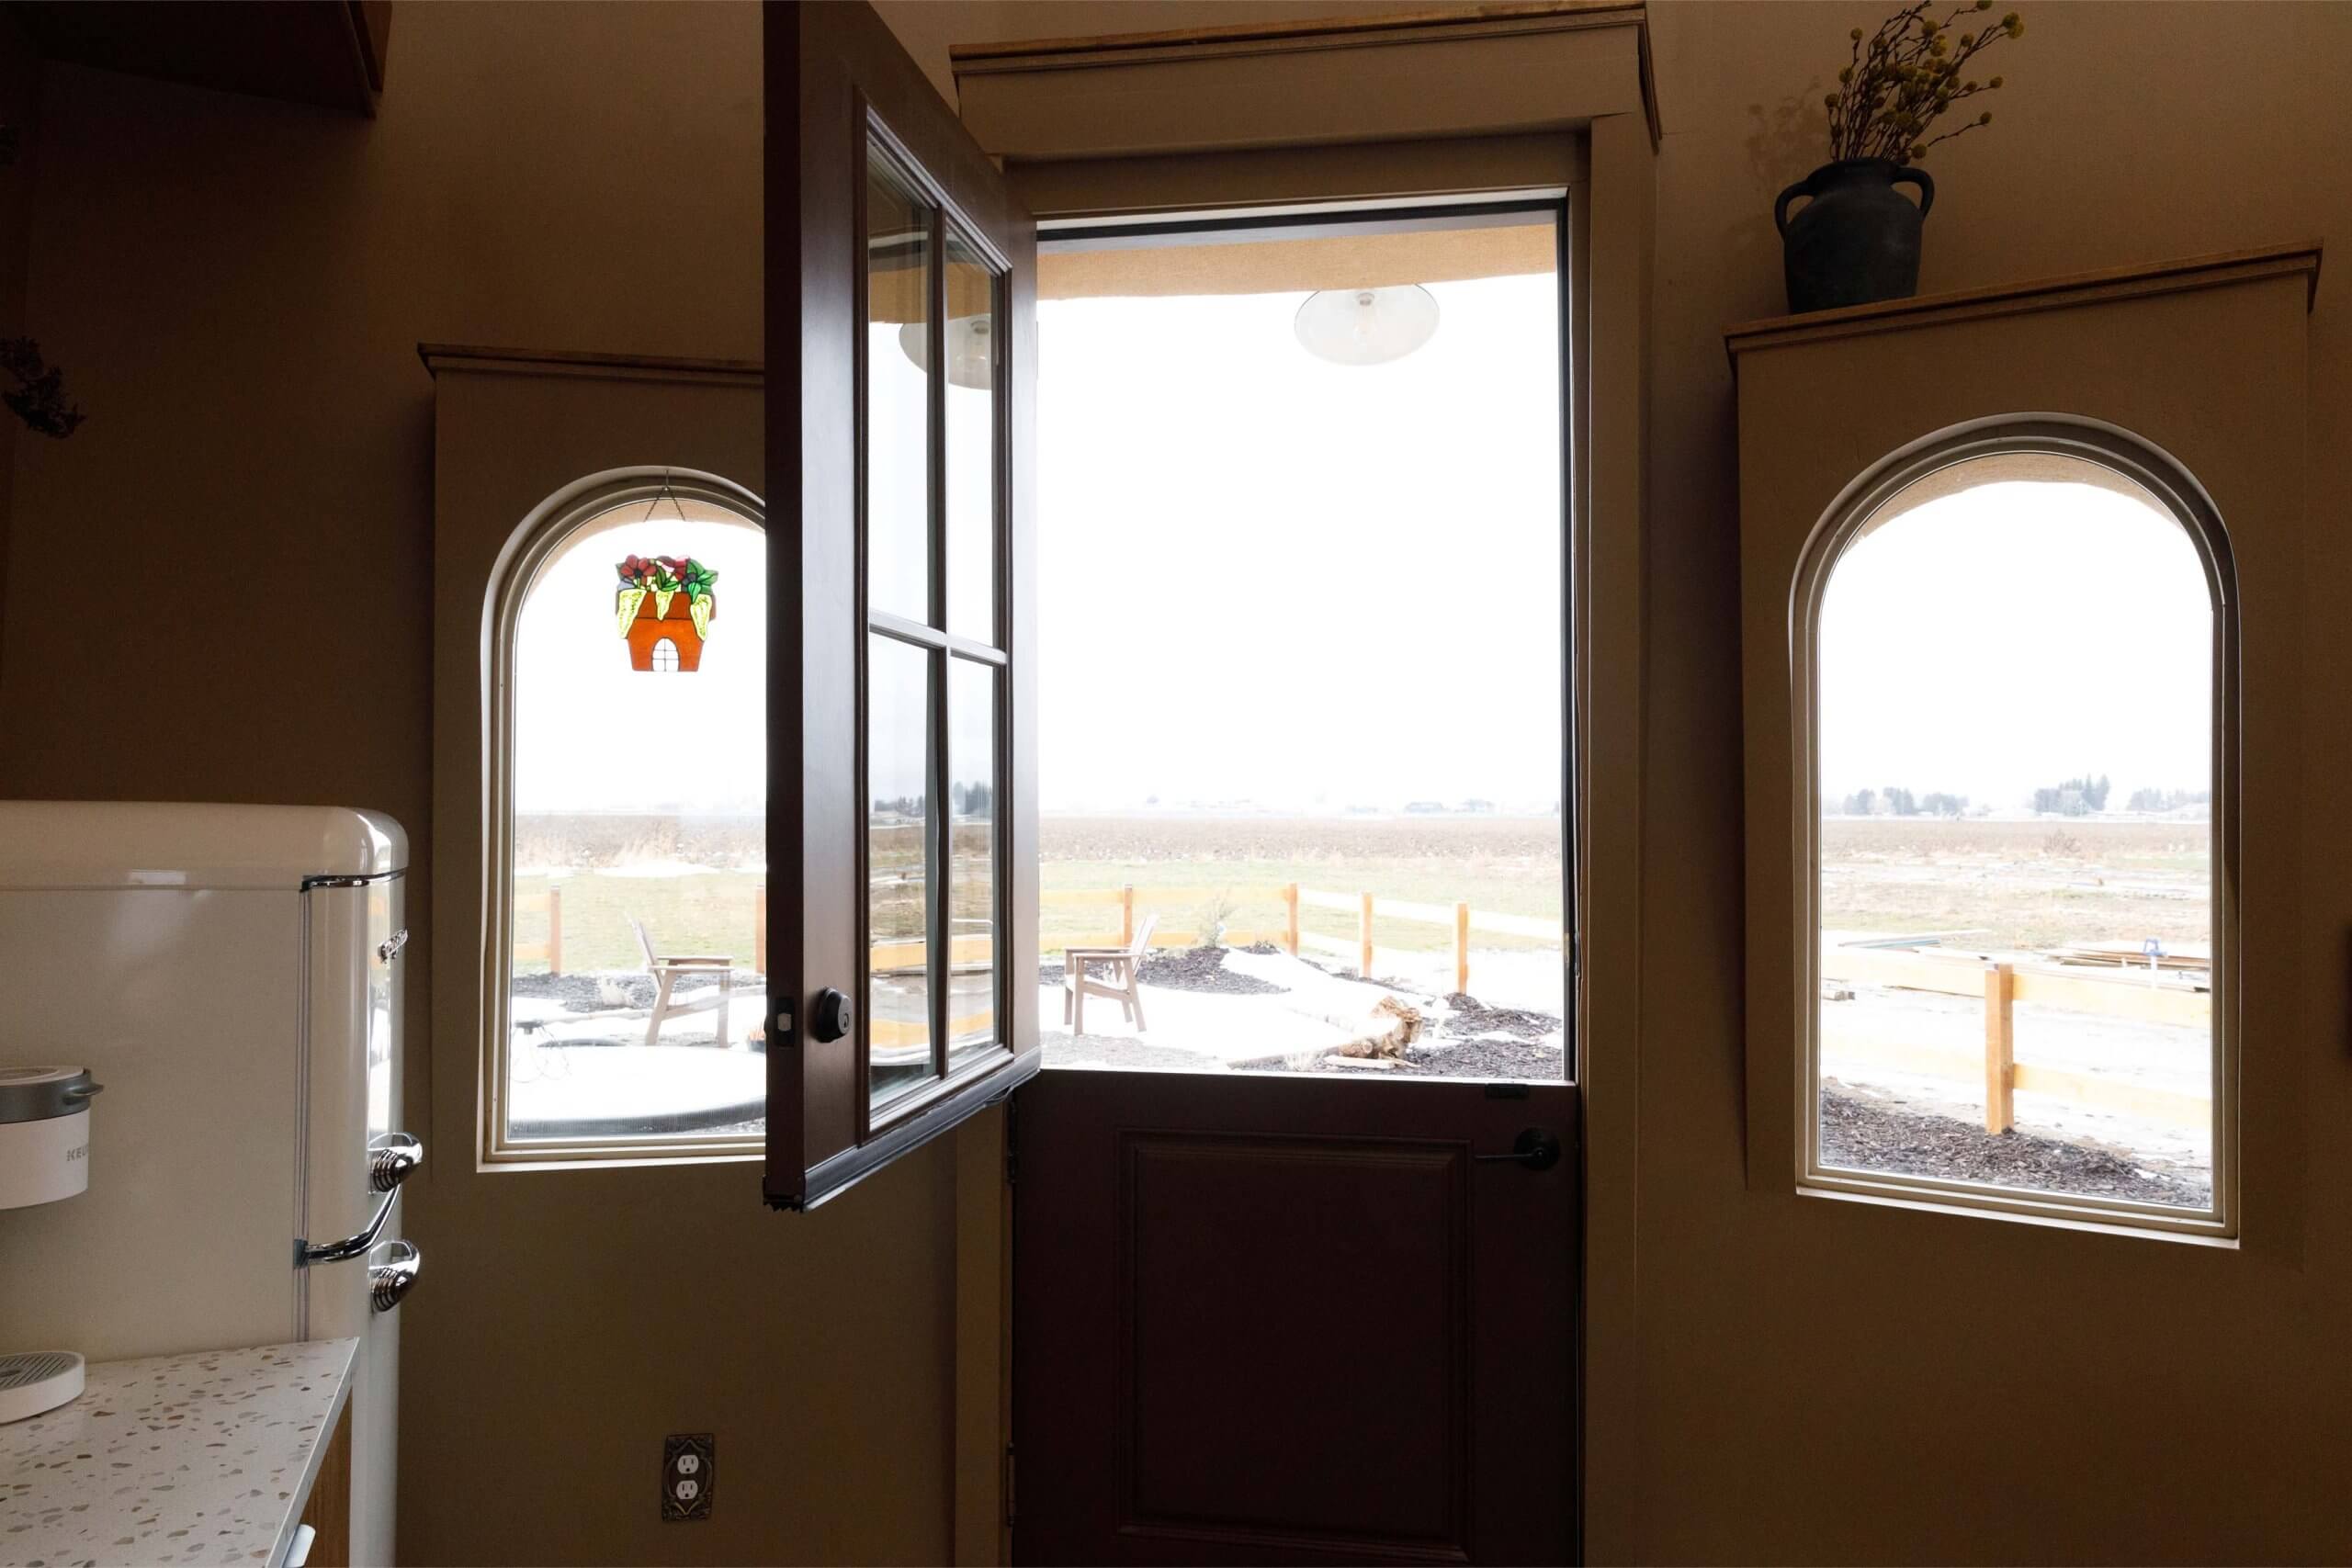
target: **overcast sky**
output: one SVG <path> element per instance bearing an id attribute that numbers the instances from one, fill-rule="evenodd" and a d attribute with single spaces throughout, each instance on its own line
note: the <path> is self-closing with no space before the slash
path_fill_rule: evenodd
<path id="1" fill-rule="evenodd" d="M 760 812 L 764 809 L 765 572 L 763 535 L 750 525 L 681 521 L 668 512 L 645 522 L 646 502 L 614 513 L 620 525 L 577 536 L 565 553 L 546 567 L 521 613 L 517 641 L 516 807 L 519 812 L 686 809 Z M 635 672 L 616 617 L 617 563 L 631 554 L 692 556 L 718 572 L 713 596 L 717 609 L 698 672 L 687 676 Z"/>
<path id="2" fill-rule="evenodd" d="M 1902 514 L 1852 546 L 1836 570 L 1824 602 L 1820 648 L 1822 795 L 1828 801 L 1861 787 L 1952 792 L 2000 809 L 2027 804 L 2033 790 L 2080 774 L 2111 778 L 2116 809 L 2138 788 L 2210 788 L 2211 605 L 2195 548 L 2177 523 L 2141 501 L 2086 485 L 2010 481 L 1968 489 Z"/>
<path id="3" fill-rule="evenodd" d="M 1306 294 L 1065 300 L 1040 304 L 1040 792 L 1046 811 L 1205 801 L 1311 809 L 1485 798 L 1508 808 L 1552 809 L 1560 794 L 1560 447 L 1555 277 L 1546 275 L 1430 285 L 1441 310 L 1435 337 L 1407 358 L 1374 367 L 1337 367 L 1303 350 L 1292 324 Z"/>

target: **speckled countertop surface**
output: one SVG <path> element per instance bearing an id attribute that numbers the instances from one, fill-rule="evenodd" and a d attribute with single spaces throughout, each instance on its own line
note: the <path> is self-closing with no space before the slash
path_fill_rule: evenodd
<path id="1" fill-rule="evenodd" d="M 274 1564 L 282 1558 L 345 1396 L 357 1340 L 340 1339 L 91 1364 L 83 1395 L 54 1411 L 0 1427 L 0 1563 L 26 1568 L 71 1568 L 89 1564 Z"/>

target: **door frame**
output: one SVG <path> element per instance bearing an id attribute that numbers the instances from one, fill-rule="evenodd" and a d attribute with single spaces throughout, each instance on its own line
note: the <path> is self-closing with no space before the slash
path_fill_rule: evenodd
<path id="1" fill-rule="evenodd" d="M 1539 185 L 1566 187 L 1567 626 L 1575 726 L 1568 739 L 1575 810 L 1571 902 L 1580 928 L 1570 976 L 1585 1170 L 1578 1381 L 1581 1553 L 1587 1561 L 1630 1559 L 1640 1544 L 1637 1198 L 1639 1114 L 1646 367 L 1657 117 L 1644 6 L 1566 2 L 1496 17 L 1372 18 L 953 49 L 963 118 L 1039 220 L 1294 203 L 1455 197 Z M 960 1562 L 1009 1560 L 1002 1456 L 1010 1441 L 1010 1193 L 1000 1179 L 987 1195 L 958 1189 L 956 1540 Z M 1001 1112 L 965 1127 L 958 1170 L 1001 1169 L 1005 1149 Z M 1085 106 L 1101 91 L 1132 103 L 1148 81 L 1151 105 L 1174 118 L 1139 133 L 1134 116 L 1096 114 Z M 1366 145 L 1364 105 L 1396 107 Z M 1498 49 L 1513 70 L 1467 68 Z M 1417 85 L 1409 106 L 1396 96 L 1399 76 Z"/>

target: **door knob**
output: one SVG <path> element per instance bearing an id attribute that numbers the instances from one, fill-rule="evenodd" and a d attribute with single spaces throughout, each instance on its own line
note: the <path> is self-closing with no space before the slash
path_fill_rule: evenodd
<path id="1" fill-rule="evenodd" d="M 1563 1148 L 1558 1138 L 1547 1129 L 1529 1128 L 1522 1131 L 1515 1140 L 1511 1153 L 1472 1156 L 1479 1163 L 1503 1162 L 1517 1163 L 1532 1171 L 1545 1170 L 1559 1163 Z"/>
<path id="2" fill-rule="evenodd" d="M 814 1038 L 820 1043 L 838 1040 L 849 1033 L 854 1025 L 854 1007 L 850 998 L 838 989 L 828 987 L 819 992 L 812 1013 L 811 1028 Z"/>

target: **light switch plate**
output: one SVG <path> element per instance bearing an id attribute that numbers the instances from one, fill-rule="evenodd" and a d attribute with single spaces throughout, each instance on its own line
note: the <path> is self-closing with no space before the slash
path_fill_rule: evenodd
<path id="1" fill-rule="evenodd" d="M 709 1518 L 715 1492 L 715 1440 L 712 1434 L 673 1434 L 665 1438 L 662 1483 L 662 1518 L 666 1522 L 684 1522 Z"/>

